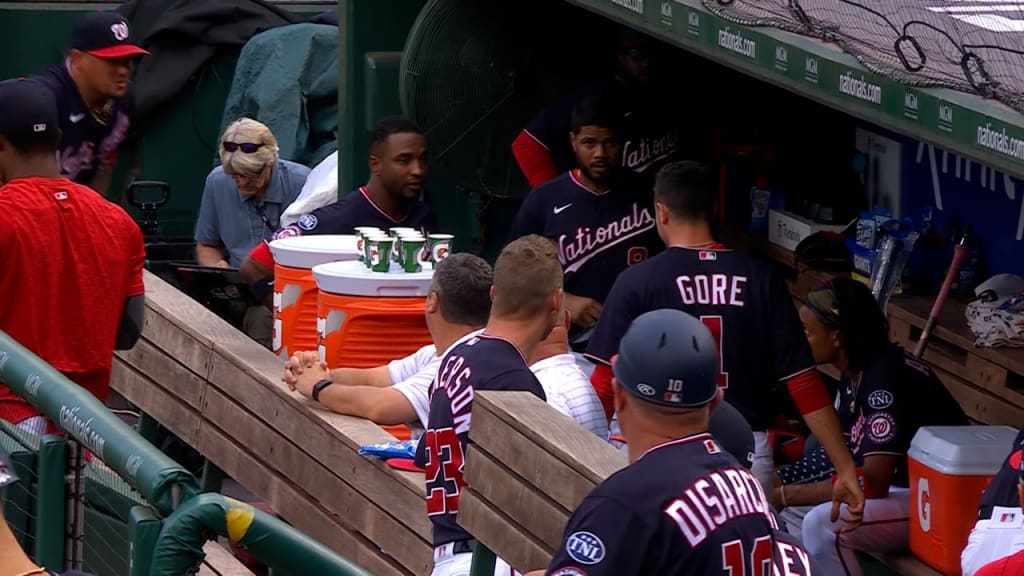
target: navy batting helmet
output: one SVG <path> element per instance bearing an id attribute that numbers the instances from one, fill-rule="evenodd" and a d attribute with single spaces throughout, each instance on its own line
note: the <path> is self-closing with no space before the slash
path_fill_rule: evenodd
<path id="1" fill-rule="evenodd" d="M 642 400 L 669 407 L 697 407 L 710 403 L 717 394 L 718 353 L 716 343 L 708 328 L 695 317 L 675 309 L 659 309 L 641 315 L 634 320 L 620 341 L 618 354 L 613 363 L 613 371 L 621 386 Z"/>

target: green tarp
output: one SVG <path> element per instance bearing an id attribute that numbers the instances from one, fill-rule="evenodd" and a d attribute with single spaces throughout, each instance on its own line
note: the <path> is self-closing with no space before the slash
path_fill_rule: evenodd
<path id="1" fill-rule="evenodd" d="M 278 140 L 282 158 L 312 167 L 337 149 L 338 123 L 339 50 L 339 28 L 330 25 L 302 23 L 274 28 L 253 37 L 241 52 L 221 123 L 221 134 L 230 122 L 242 117 L 255 118 L 268 126 Z"/>

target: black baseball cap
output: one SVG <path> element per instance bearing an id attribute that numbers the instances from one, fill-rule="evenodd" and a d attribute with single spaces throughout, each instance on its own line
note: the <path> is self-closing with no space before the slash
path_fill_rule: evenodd
<path id="1" fill-rule="evenodd" d="M 115 59 L 149 54 L 149 52 L 131 42 L 130 29 L 127 20 L 116 12 L 93 12 L 86 15 L 76 22 L 72 32 L 72 49 L 88 53 L 93 56 L 105 59 Z"/>
<path id="2" fill-rule="evenodd" d="M 16 145 L 46 137 L 55 138 L 59 131 L 57 106 L 53 93 L 43 85 L 36 81 L 20 78 L 0 82 L 0 135 L 11 141 Z"/>
<path id="3" fill-rule="evenodd" d="M 637 316 L 620 341 L 618 353 L 612 360 L 614 375 L 622 387 L 641 400 L 664 406 L 685 408 L 702 406 L 711 402 L 717 396 L 718 353 L 717 346 L 709 329 L 696 317 L 675 309 L 659 309 Z"/>

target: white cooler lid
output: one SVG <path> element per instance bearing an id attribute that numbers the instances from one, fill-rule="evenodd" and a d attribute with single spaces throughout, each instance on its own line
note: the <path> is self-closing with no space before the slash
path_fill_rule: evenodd
<path id="1" fill-rule="evenodd" d="M 433 270 L 427 270 L 416 273 L 406 273 L 396 263 L 392 262 L 390 273 L 374 272 L 367 268 L 364 263 L 356 261 L 344 261 L 317 265 L 312 270 L 319 290 L 329 293 L 352 296 L 387 297 L 427 297 L 432 280 Z"/>
<path id="2" fill-rule="evenodd" d="M 919 429 L 912 440 L 908 455 L 922 464 L 945 475 L 960 476 L 994 475 L 1012 450 L 1018 430 L 1008 426 L 945 426 L 923 427 Z"/>
<path id="3" fill-rule="evenodd" d="M 319 264 L 336 261 L 353 260 L 358 259 L 357 240 L 355 235 L 311 235 L 281 238 L 268 243 L 276 263 L 293 268 L 310 269 Z"/>

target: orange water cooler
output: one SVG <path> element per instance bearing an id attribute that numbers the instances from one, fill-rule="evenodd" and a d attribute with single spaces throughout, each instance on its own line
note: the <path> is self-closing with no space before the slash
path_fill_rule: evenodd
<path id="1" fill-rule="evenodd" d="M 425 320 L 425 302 L 432 280 L 432 271 L 405 273 L 393 265 L 390 273 L 376 273 L 368 270 L 362 262 L 334 262 L 313 267 L 313 272 L 319 292 L 317 325 L 320 357 L 330 367 L 367 368 L 386 364 L 392 360 L 406 356 L 432 342 Z M 400 439 L 409 439 L 409 429 L 401 426 L 383 427 Z"/>
<path id="2" fill-rule="evenodd" d="M 319 345 L 317 327 L 317 286 L 312 271 L 313 266 L 336 261 L 352 261 L 358 258 L 356 237 L 349 235 L 313 235 L 284 238 L 273 241 L 269 245 L 275 261 L 274 274 L 275 278 L 273 298 L 274 308 L 273 352 L 286 359 L 295 352 L 316 350 Z"/>
<path id="3" fill-rule="evenodd" d="M 965 548 L 969 534 L 977 519 L 977 509 L 982 493 L 1011 450 L 1018 430 L 1005 426 L 958 426 L 954 427 L 925 427 L 920 429 L 913 438 L 909 452 L 910 501 L 910 547 L 914 555 L 946 576 L 960 576 L 960 552 Z"/>

